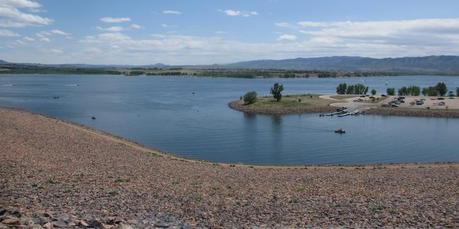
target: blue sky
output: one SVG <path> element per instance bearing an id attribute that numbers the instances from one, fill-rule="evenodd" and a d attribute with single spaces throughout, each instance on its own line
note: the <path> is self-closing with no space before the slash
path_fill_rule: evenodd
<path id="1" fill-rule="evenodd" d="M 273 59 L 343 55 L 382 57 L 438 55 L 459 55 L 459 0 L 397 0 L 323 0 L 319 1 L 293 0 L 237 0 L 229 1 L 207 0 L 167 0 L 162 1 L 140 0 L 131 1 L 123 0 L 0 0 L 0 59 L 15 62 L 116 64 L 151 64 L 155 63 L 178 64 L 213 64 L 255 59 Z"/>

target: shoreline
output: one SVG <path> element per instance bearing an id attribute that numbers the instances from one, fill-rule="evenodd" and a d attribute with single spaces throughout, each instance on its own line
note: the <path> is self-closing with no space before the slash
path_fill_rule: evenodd
<path id="1" fill-rule="evenodd" d="M 254 227 L 377 227 L 383 225 L 390 227 L 429 227 L 435 226 L 450 227 L 456 226 L 457 199 L 459 180 L 459 163 L 423 164 L 373 165 L 348 167 L 344 166 L 274 167 L 222 164 L 182 159 L 166 155 L 118 137 L 82 126 L 37 114 L 19 110 L 0 108 L 0 138 L 2 142 L 0 155 L 0 213 L 0 224 L 19 226 L 28 225 L 78 227 L 94 227 L 103 226 L 119 228 L 129 225 L 135 228 L 154 227 Z"/>

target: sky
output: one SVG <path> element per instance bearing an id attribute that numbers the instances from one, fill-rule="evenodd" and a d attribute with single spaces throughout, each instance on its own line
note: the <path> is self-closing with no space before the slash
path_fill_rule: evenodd
<path id="1" fill-rule="evenodd" d="M 304 57 L 341 56 L 392 57 L 438 55 L 459 55 L 459 1 L 455 0 L 261 0 L 66 0 L 0 0 L 0 59 L 12 62 L 53 64 L 72 63 L 101 64 L 128 64 L 139 65 L 160 63 L 171 64 L 216 64 L 258 59 L 278 59 Z"/>

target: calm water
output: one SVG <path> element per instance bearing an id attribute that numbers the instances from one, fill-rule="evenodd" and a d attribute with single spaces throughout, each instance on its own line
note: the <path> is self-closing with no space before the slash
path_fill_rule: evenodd
<path id="1" fill-rule="evenodd" d="M 459 77 L 423 76 L 328 79 L 226 79 L 177 77 L 78 76 L 0 75 L 0 105 L 20 108 L 83 124 L 121 136 L 149 146 L 189 158 L 222 162 L 260 164 L 345 164 L 410 162 L 459 161 L 459 143 L 458 139 L 459 119 L 367 116 L 336 118 L 321 118 L 313 114 L 276 117 L 261 115 L 246 115 L 228 108 L 227 103 L 231 100 L 238 99 L 245 91 L 256 90 L 260 95 L 268 94 L 268 90 L 273 83 L 278 81 L 285 84 L 286 93 L 334 93 L 336 85 L 341 82 L 354 83 L 364 83 L 383 92 L 386 87 L 396 87 L 412 85 L 428 86 L 444 80 L 451 88 L 459 87 Z M 345 135 L 338 135 L 332 132 L 340 127 L 348 131 Z M 96 116 L 97 120 L 91 120 L 91 116 Z M 52 98 L 59 95 L 59 99 Z"/>

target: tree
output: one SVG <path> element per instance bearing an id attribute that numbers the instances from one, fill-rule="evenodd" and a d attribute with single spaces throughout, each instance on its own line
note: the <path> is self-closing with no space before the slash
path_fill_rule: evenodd
<path id="1" fill-rule="evenodd" d="M 347 86 L 347 84 L 346 83 L 342 83 L 338 85 L 336 90 L 337 94 L 346 94 Z"/>
<path id="2" fill-rule="evenodd" d="M 395 88 L 388 88 L 386 89 L 387 95 L 392 96 L 396 95 L 395 94 Z"/>
<path id="3" fill-rule="evenodd" d="M 423 88 L 422 91 L 423 96 L 427 96 L 428 94 L 429 89 L 427 88 Z"/>
<path id="4" fill-rule="evenodd" d="M 426 87 L 427 93 L 427 95 L 430 96 L 438 96 L 439 94 L 438 89 L 437 91 L 437 87 L 428 87 L 427 89 Z"/>
<path id="5" fill-rule="evenodd" d="M 249 91 L 251 92 L 247 92 L 243 97 L 244 103 L 247 104 L 251 104 L 255 102 L 256 102 L 257 98 L 257 93 L 254 91 Z"/>
<path id="6" fill-rule="evenodd" d="M 363 92 L 364 96 L 365 95 L 368 93 L 369 87 L 365 87 L 364 91 Z"/>
<path id="7" fill-rule="evenodd" d="M 282 84 L 276 83 L 275 83 L 271 89 L 271 93 L 278 103 L 282 98 L 282 94 L 281 94 L 284 89 Z"/>
<path id="8" fill-rule="evenodd" d="M 373 90 L 372 88 L 371 93 L 374 97 L 375 96 L 377 92 L 374 88 Z"/>
<path id="9" fill-rule="evenodd" d="M 456 96 L 459 97 L 459 87 L 457 87 L 456 90 Z"/>
<path id="10" fill-rule="evenodd" d="M 398 90 L 398 95 L 400 96 L 404 96 L 408 94 L 408 90 L 407 87 L 403 87 Z"/>
<path id="11" fill-rule="evenodd" d="M 438 92 L 439 95 L 441 96 L 445 96 L 448 91 L 446 84 L 443 82 L 439 82 L 435 87 Z"/>

